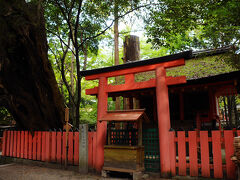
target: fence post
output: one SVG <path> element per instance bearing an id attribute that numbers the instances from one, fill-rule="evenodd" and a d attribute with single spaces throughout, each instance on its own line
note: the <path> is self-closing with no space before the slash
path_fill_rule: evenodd
<path id="1" fill-rule="evenodd" d="M 80 124 L 79 127 L 79 172 L 84 173 L 88 173 L 88 125 L 86 124 Z"/>
<path id="2" fill-rule="evenodd" d="M 3 141 L 2 152 L 2 156 L 6 156 L 6 152 L 7 138 L 7 132 L 6 129 L 3 133 Z"/>
<path id="3" fill-rule="evenodd" d="M 37 140 L 38 134 L 36 130 L 34 133 L 34 137 L 33 135 L 32 140 L 33 144 L 32 142 L 33 145 L 32 150 L 32 159 L 35 160 L 37 159 Z"/>
<path id="4" fill-rule="evenodd" d="M 189 156 L 190 172 L 190 176 L 198 176 L 198 165 L 197 148 L 198 144 L 197 143 L 197 131 L 190 131 L 188 132 L 189 138 Z"/>
<path id="5" fill-rule="evenodd" d="M 79 132 L 74 132 L 74 165 L 78 165 L 79 161 Z"/>
<path id="6" fill-rule="evenodd" d="M 13 130 L 10 131 L 11 136 L 10 141 L 10 155 L 8 156 L 12 157 L 13 155 L 13 149 L 14 137 Z"/>
<path id="7" fill-rule="evenodd" d="M 45 156 L 45 160 L 46 162 L 50 162 L 51 158 L 50 160 L 51 146 L 51 132 L 47 131 L 46 134 L 46 142 L 45 146 L 46 144 Z"/>
<path id="8" fill-rule="evenodd" d="M 21 131 L 21 145 L 20 154 L 20 158 L 24 158 L 24 131 Z"/>
<path id="9" fill-rule="evenodd" d="M 24 158 L 27 159 L 28 159 L 28 138 L 29 140 L 28 135 L 28 131 L 25 131 L 24 134 L 24 153 L 23 151 L 24 155 Z"/>
<path id="10" fill-rule="evenodd" d="M 234 142 L 233 131 L 231 130 L 225 130 L 224 133 L 225 150 L 226 156 L 225 156 L 226 158 L 226 166 L 227 174 L 227 178 L 232 179 L 234 179 L 236 175 L 235 172 L 235 165 L 233 161 L 231 160 L 231 156 L 235 155 L 234 154 L 234 144 L 233 146 Z"/>
<path id="11" fill-rule="evenodd" d="M 73 164 L 73 155 L 74 151 L 73 150 L 73 132 L 69 132 L 68 135 L 68 164 Z"/>
<path id="12" fill-rule="evenodd" d="M 21 145 L 21 131 L 17 131 L 17 155 L 18 159 L 20 156 L 20 152 L 21 148 L 20 149 Z"/>
<path id="13" fill-rule="evenodd" d="M 13 153 L 13 157 L 16 157 L 17 155 L 17 131 L 14 131 L 14 140 Z"/>
<path id="14" fill-rule="evenodd" d="M 56 142 L 57 133 L 54 131 L 55 132 L 51 132 L 51 153 L 50 158 L 51 156 L 50 160 L 51 158 L 51 162 L 56 162 L 56 151 L 57 143 L 56 145 L 57 140 Z"/>
<path id="15" fill-rule="evenodd" d="M 57 150 L 56 154 L 57 152 L 56 157 L 58 159 L 56 159 L 58 163 L 61 163 L 62 155 L 62 147 L 61 149 L 62 145 L 62 136 L 63 136 L 62 132 L 57 132 Z"/>
<path id="16" fill-rule="evenodd" d="M 175 137 L 175 132 L 173 131 L 171 131 L 169 136 L 170 144 L 170 160 L 171 172 L 171 176 L 176 176 L 176 152 Z"/>
<path id="17" fill-rule="evenodd" d="M 209 149 L 208 136 L 208 132 L 206 131 L 200 131 L 200 140 L 201 156 L 201 173 L 203 177 L 210 177 L 210 173 L 209 156 Z"/>
<path id="18" fill-rule="evenodd" d="M 10 154 L 10 137 L 11 139 L 10 135 L 10 131 L 8 129 L 7 133 L 6 146 L 6 156 L 9 156 Z"/>
<path id="19" fill-rule="evenodd" d="M 186 144 L 185 131 L 178 131 L 177 136 L 178 134 L 178 157 L 179 167 L 178 165 L 179 171 L 179 175 L 186 176 Z"/>
<path id="20" fill-rule="evenodd" d="M 213 158 L 214 174 L 214 178 L 221 178 L 223 177 L 222 162 L 221 145 L 221 131 L 212 131 L 212 142 Z"/>
<path id="21" fill-rule="evenodd" d="M 29 144 L 28 151 L 29 151 L 28 155 L 28 159 L 32 159 L 33 155 L 32 151 L 33 153 L 33 140 L 31 132 L 29 132 L 29 138 L 28 142 Z"/>

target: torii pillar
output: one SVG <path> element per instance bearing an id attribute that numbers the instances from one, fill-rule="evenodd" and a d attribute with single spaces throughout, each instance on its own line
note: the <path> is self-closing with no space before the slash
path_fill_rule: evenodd
<path id="1" fill-rule="evenodd" d="M 96 169 L 99 173 L 101 171 L 104 164 L 104 146 L 106 143 L 107 122 L 100 122 L 99 119 L 104 116 L 107 112 L 108 95 L 106 90 L 107 84 L 107 78 L 105 77 L 100 77 L 99 79 L 98 98 L 98 102 L 97 109 L 98 107 L 97 118 L 97 130 L 96 134 L 97 138 L 96 153 Z"/>
<path id="2" fill-rule="evenodd" d="M 170 119 L 169 106 L 168 87 L 166 81 L 166 71 L 164 67 L 159 67 L 155 70 L 156 76 L 156 88 L 157 108 L 158 121 L 159 139 L 160 158 L 161 176 L 166 177 L 170 176 L 171 172 L 170 165 L 170 144 L 169 139 Z"/>

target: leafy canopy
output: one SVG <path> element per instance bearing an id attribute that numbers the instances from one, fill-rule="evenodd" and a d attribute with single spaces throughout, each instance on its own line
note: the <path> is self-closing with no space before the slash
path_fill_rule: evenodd
<path id="1" fill-rule="evenodd" d="M 149 14 L 145 17 L 146 29 L 149 43 L 150 41 L 155 47 L 159 47 L 163 46 L 171 49 L 172 52 L 179 51 L 191 48 L 197 48 L 199 49 L 220 47 L 232 44 L 239 46 L 240 32 L 240 4 L 238 0 L 230 0 L 226 1 L 222 0 L 182 0 L 159 0 L 159 5 L 156 5 L 148 9 Z"/>

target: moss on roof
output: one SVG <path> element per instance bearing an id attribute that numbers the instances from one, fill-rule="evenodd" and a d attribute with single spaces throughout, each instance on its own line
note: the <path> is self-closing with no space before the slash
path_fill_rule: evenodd
<path id="1" fill-rule="evenodd" d="M 176 67 L 167 69 L 167 76 L 174 76 L 172 77 L 181 76 L 186 76 L 187 80 L 196 79 L 227 73 L 239 70 L 238 68 L 234 67 L 229 63 L 229 58 L 232 57 L 228 54 L 218 54 L 220 55 L 210 56 L 205 56 L 194 58 L 193 59 L 185 60 L 185 65 L 183 66 Z M 153 70 L 148 72 L 144 72 L 135 74 L 135 81 L 138 82 L 150 80 L 150 79 L 155 78 L 155 74 Z"/>
<path id="2" fill-rule="evenodd" d="M 222 54 L 218 55 L 212 56 L 199 57 L 191 59 L 185 61 L 185 66 L 170 68 L 172 69 L 167 69 L 167 76 L 174 76 L 172 77 L 180 76 L 184 76 L 184 74 L 187 78 L 187 80 L 193 79 L 197 79 L 205 77 L 213 76 L 215 75 L 227 73 L 239 70 L 235 67 L 231 66 L 228 62 L 229 62 L 230 55 L 228 54 Z"/>

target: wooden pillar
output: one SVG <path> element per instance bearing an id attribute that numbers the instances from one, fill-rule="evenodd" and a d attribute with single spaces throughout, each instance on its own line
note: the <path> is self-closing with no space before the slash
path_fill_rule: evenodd
<path id="1" fill-rule="evenodd" d="M 168 88 L 166 84 L 166 72 L 164 68 L 165 67 L 158 67 L 156 70 L 156 88 L 157 108 L 158 119 L 159 137 L 160 158 L 160 162 L 161 174 L 164 177 L 170 176 L 170 148 L 169 135 L 170 123 L 169 102 L 168 92 Z"/>
<path id="2" fill-rule="evenodd" d="M 97 123 L 97 138 L 96 157 L 96 169 L 97 171 L 101 171 L 104 163 L 104 146 L 106 143 L 106 137 L 107 123 L 105 122 L 100 122 L 99 119 L 107 113 L 107 101 L 108 95 L 106 91 L 107 82 L 107 78 L 105 77 L 100 77 L 99 79 L 98 98 L 98 104 Z"/>

